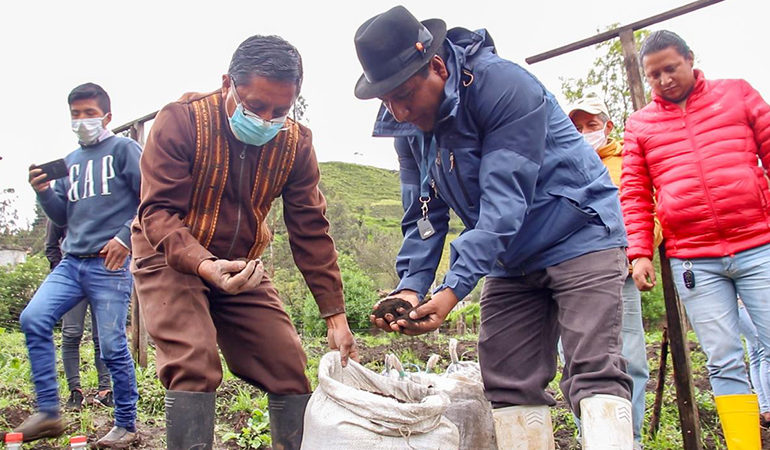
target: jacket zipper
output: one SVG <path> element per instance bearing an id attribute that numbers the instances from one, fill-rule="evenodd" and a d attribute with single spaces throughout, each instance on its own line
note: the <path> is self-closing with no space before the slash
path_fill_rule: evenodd
<path id="1" fill-rule="evenodd" d="M 450 166 L 449 173 L 452 173 L 453 170 L 457 171 L 455 177 L 465 199 L 467 203 L 470 207 L 475 206 L 471 199 L 462 180 L 459 165 L 456 165 L 454 153 L 450 149 Z"/>
<path id="2" fill-rule="evenodd" d="M 718 216 L 716 212 L 710 192 L 705 180 L 705 176 L 702 165 L 701 156 L 692 131 L 690 124 L 688 120 L 686 111 L 680 109 L 684 121 L 693 150 L 696 155 L 696 161 L 700 177 L 704 190 L 704 192 L 715 221 L 718 233 L 720 237 L 720 244 L 722 245 L 724 253 L 729 253 L 725 243 L 725 239 Z"/>
<path id="3" fill-rule="evenodd" d="M 441 168 L 441 149 L 438 149 L 436 158 L 437 172 L 439 182 L 444 181 L 446 189 L 443 190 L 446 194 L 449 199 L 445 198 L 445 202 L 450 199 L 450 205 L 455 211 L 467 229 L 472 227 L 464 218 L 465 213 L 458 208 L 459 204 L 457 200 L 451 190 L 448 182 L 444 176 L 443 170 Z"/>
<path id="4" fill-rule="evenodd" d="M 235 231 L 234 231 L 233 235 L 233 239 L 230 246 L 225 259 L 230 259 L 238 234 L 239 234 L 242 216 L 242 206 L 240 202 L 241 196 L 241 191 L 243 172 L 245 164 L 246 150 L 246 145 L 245 143 L 239 156 L 240 162 L 239 176 L 238 178 L 237 191 L 236 199 L 238 199 L 238 207 Z"/>
<path id="5" fill-rule="evenodd" d="M 438 149 L 436 158 L 436 162 L 439 182 L 443 180 L 442 179 L 443 172 L 441 168 L 441 151 L 442 150 Z M 444 190 L 448 196 L 454 206 L 458 205 L 458 203 L 447 183 L 445 183 L 446 187 Z M 446 178 L 442 181 L 446 182 Z"/>

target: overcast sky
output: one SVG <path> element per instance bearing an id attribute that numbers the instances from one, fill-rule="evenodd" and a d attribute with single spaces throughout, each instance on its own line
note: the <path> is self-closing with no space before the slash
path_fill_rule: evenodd
<path id="1" fill-rule="evenodd" d="M 344 161 L 395 169 L 397 164 L 391 140 L 370 138 L 378 101 L 360 101 L 353 96 L 353 87 L 361 72 L 353 45 L 354 32 L 363 21 L 400 3 L 389 1 L 290 1 L 286 2 L 220 1 L 82 1 L 3 1 L 0 5 L 0 54 L 4 107 L 0 109 L 3 143 L 0 153 L 0 188 L 15 188 L 22 218 L 30 218 L 35 196 L 27 182 L 27 166 L 63 157 L 78 146 L 71 130 L 66 96 L 74 86 L 89 81 L 102 85 L 112 97 L 113 127 L 152 112 L 188 91 L 209 91 L 219 87 L 233 51 L 241 41 L 254 34 L 279 34 L 297 47 L 304 58 L 305 78 L 302 94 L 309 104 L 306 120 L 313 131 L 316 152 L 320 161 Z M 524 58 L 595 34 L 613 23 L 628 23 L 687 4 L 689 0 L 581 0 L 497 1 L 407 0 L 402 2 L 418 19 L 443 18 L 449 27 L 486 28 L 494 39 L 500 55 L 524 66 L 561 100 L 559 77 L 584 77 L 597 55 L 593 47 L 529 66 Z M 695 53 L 699 66 L 709 78 L 745 78 L 770 101 L 770 64 L 767 54 L 770 0 L 726 0 L 720 3 L 648 28 L 674 30 L 686 40 Z"/>

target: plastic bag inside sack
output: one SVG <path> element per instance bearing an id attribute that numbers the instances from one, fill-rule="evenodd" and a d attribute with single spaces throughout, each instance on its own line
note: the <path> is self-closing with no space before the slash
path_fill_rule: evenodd
<path id="1" fill-rule="evenodd" d="M 344 369 L 341 365 L 339 352 L 330 352 L 323 356 L 319 364 L 318 377 L 319 383 L 307 406 L 304 421 L 303 449 L 375 448 L 380 449 L 459 449 L 459 434 L 456 426 L 443 415 L 449 404 L 448 396 L 435 390 L 429 386 L 410 379 L 395 379 L 380 375 L 351 360 Z"/>
<path id="2" fill-rule="evenodd" d="M 452 338 L 449 342 L 449 350 L 451 362 L 446 371 L 446 375 L 453 378 L 480 384 L 483 383 L 479 364 L 476 362 L 460 361 L 458 355 L 457 347 L 458 343 L 457 339 Z"/>
<path id="3" fill-rule="evenodd" d="M 449 396 L 451 403 L 444 414 L 458 429 L 460 434 L 460 450 L 497 449 L 496 438 L 492 413 L 491 403 L 485 398 L 479 363 L 459 361 L 457 350 L 457 339 L 450 339 L 449 349 L 450 357 L 452 361 L 444 374 L 429 373 L 436 364 L 434 354 L 429 358 L 425 373 L 418 373 L 408 374 L 410 379 L 419 383 L 433 386 L 436 390 Z"/>

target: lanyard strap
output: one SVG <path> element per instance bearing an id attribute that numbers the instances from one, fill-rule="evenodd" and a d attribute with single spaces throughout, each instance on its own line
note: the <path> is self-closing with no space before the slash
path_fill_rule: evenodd
<path id="1" fill-rule="evenodd" d="M 420 150 L 421 158 L 419 167 L 421 180 L 420 193 L 420 201 L 426 204 L 430 199 L 430 185 L 429 181 L 430 177 L 430 164 L 436 160 L 437 150 L 437 145 L 436 140 L 432 133 L 418 137 L 420 144 Z M 426 152 L 425 143 L 429 139 L 431 139 Z"/>

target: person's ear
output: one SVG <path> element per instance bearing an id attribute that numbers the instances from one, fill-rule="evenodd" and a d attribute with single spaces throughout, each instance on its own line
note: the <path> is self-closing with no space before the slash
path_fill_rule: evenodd
<path id="1" fill-rule="evenodd" d="M 230 78 L 229 74 L 223 74 L 222 77 L 222 83 L 221 92 L 222 96 L 226 98 L 228 92 L 231 85 L 231 78 Z"/>
<path id="2" fill-rule="evenodd" d="M 445 81 L 447 80 L 449 75 L 445 63 L 441 57 L 435 54 L 431 60 L 431 69 L 435 72 Z"/>
<path id="3" fill-rule="evenodd" d="M 106 113 L 102 122 L 103 125 L 106 129 L 107 125 L 111 122 L 112 117 L 112 113 L 111 112 L 107 112 L 109 113 Z"/>
<path id="4" fill-rule="evenodd" d="M 609 136 L 612 131 L 614 128 L 614 123 L 610 120 L 609 119 L 605 125 L 605 136 Z"/>

